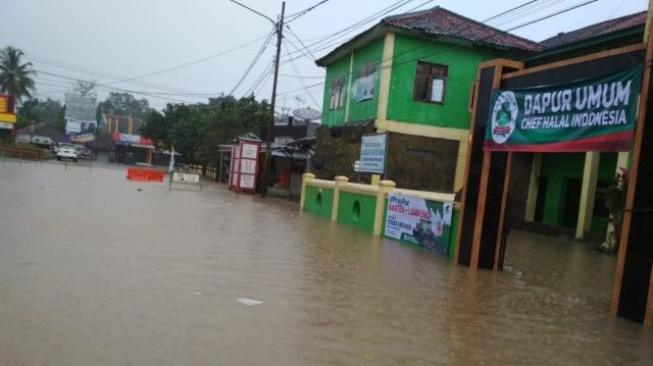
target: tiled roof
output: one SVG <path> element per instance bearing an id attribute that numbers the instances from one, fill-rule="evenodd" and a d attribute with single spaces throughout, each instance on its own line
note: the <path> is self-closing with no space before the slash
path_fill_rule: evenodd
<path id="1" fill-rule="evenodd" d="M 646 11 L 625 16 L 598 23 L 566 33 L 561 33 L 556 36 L 545 40 L 540 43 L 545 49 L 550 49 L 602 36 L 630 28 L 646 25 Z"/>
<path id="2" fill-rule="evenodd" d="M 482 44 L 492 47 L 503 48 L 525 51 L 538 51 L 542 47 L 537 43 L 529 40 L 491 27 L 438 6 L 431 9 L 417 12 L 398 15 L 387 17 L 381 23 L 399 28 L 416 31 L 420 31 L 429 35 L 455 38 Z"/>

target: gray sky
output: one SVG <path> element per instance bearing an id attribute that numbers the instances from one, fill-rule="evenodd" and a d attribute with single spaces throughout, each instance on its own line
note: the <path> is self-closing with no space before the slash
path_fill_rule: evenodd
<path id="1" fill-rule="evenodd" d="M 50 73 L 75 78 L 96 80 L 105 84 L 166 69 L 197 60 L 237 47 L 266 35 L 273 29 L 270 22 L 226 0 L 57 0 L 3 0 L 0 9 L 0 34 L 4 35 L 0 46 L 12 45 L 25 51 L 27 57 L 41 73 L 37 76 L 38 98 L 61 98 L 71 81 L 44 73 Z M 166 103 L 179 101 L 198 102 L 205 101 L 206 97 L 191 94 L 229 93 L 243 74 L 261 46 L 261 40 L 236 51 L 182 68 L 129 82 L 113 83 L 110 87 L 157 94 L 163 98 L 147 97 L 153 107 L 162 108 Z M 346 0 L 332 0 L 290 23 L 291 29 L 309 46 L 312 39 L 341 30 L 396 2 L 395 0 L 358 1 Z M 518 35 L 538 41 L 561 32 L 646 9 L 648 2 L 644 0 L 600 0 L 585 7 L 515 31 Z M 527 1 L 525 0 L 434 0 L 419 9 L 438 5 L 477 20 L 483 20 Z M 296 107 L 301 104 L 317 108 L 311 97 L 304 90 L 291 64 L 282 66 L 280 84 L 280 106 Z M 257 97 L 270 99 L 271 80 L 255 89 L 256 80 L 272 62 L 274 42 L 271 42 L 259 62 L 234 94 L 239 97 L 252 88 L 258 91 Z M 584 0 L 542 0 L 541 3 L 558 5 L 491 25 L 506 29 L 546 15 L 578 3 Z M 294 61 L 307 86 L 320 83 L 324 70 L 317 67 L 307 56 Z M 257 0 L 241 0 L 246 4 L 274 18 L 280 13 L 281 1 Z M 287 14 L 292 14 L 315 4 L 319 0 L 287 0 Z M 326 44 L 339 43 L 375 24 L 379 20 L 369 23 L 353 32 Z M 405 12 L 427 1 L 415 0 L 396 10 L 392 14 Z M 322 87 L 309 89 L 317 103 L 321 103 Z M 103 100 L 109 91 L 103 87 L 98 90 L 99 99 Z M 288 39 L 297 45 L 297 40 L 288 33 Z M 319 57 L 327 53 L 327 49 L 315 53 Z"/>

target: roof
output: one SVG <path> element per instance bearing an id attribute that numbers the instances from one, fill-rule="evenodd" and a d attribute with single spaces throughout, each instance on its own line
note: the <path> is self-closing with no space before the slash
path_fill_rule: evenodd
<path id="1" fill-rule="evenodd" d="M 441 39 L 442 41 L 456 43 L 463 42 L 506 51 L 530 52 L 542 50 L 542 46 L 535 42 L 492 27 L 448 10 L 439 6 L 427 10 L 390 16 L 385 18 L 378 24 L 341 45 L 317 61 L 318 65 L 323 66 L 340 57 L 342 52 L 350 48 L 363 45 L 376 38 L 380 37 L 385 33 L 385 29 L 408 32 L 424 37 Z"/>
<path id="2" fill-rule="evenodd" d="M 507 49 L 529 51 L 535 51 L 540 50 L 541 46 L 535 42 L 492 27 L 448 10 L 441 7 L 437 6 L 431 9 L 412 13 L 408 13 L 386 17 L 381 22 L 401 29 L 420 31 L 432 36 L 439 36 L 455 38 L 502 49 Z"/>
<path id="3" fill-rule="evenodd" d="M 48 137 L 56 141 L 60 141 L 64 138 L 64 133 L 58 130 L 51 124 L 41 122 L 24 127 L 17 130 L 15 134 L 26 134 L 43 136 Z"/>
<path id="4" fill-rule="evenodd" d="M 560 47 L 575 43 L 597 38 L 614 33 L 644 26 L 646 22 L 646 17 L 647 11 L 641 12 L 621 17 L 598 23 L 569 32 L 562 32 L 555 36 L 545 40 L 540 43 L 545 49 L 551 49 Z"/>

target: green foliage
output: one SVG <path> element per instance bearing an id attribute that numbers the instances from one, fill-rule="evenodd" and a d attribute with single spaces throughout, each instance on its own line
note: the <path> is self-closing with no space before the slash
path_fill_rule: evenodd
<path id="1" fill-rule="evenodd" d="M 164 146 L 168 149 L 172 144 L 185 158 L 189 162 L 212 165 L 216 163 L 217 157 L 216 150 L 218 144 L 229 144 L 235 138 L 250 132 L 262 137 L 269 118 L 269 105 L 266 101 L 258 102 L 252 96 L 238 100 L 230 96 L 222 96 L 211 100 L 208 104 L 186 105 L 167 105 L 163 113 L 152 111 L 144 115 L 144 125 L 141 130 L 142 135 L 153 139 L 157 146 Z"/>
<path id="2" fill-rule="evenodd" d="M 105 101 L 99 103 L 98 108 L 98 121 L 101 121 L 101 113 L 125 116 L 131 116 L 137 118 L 142 118 L 146 113 L 150 111 L 149 102 L 145 99 L 136 99 L 133 95 L 126 93 L 111 92 Z"/>
<path id="3" fill-rule="evenodd" d="M 17 119 L 17 127 L 19 128 L 34 123 L 46 123 L 56 125 L 59 121 L 63 122 L 63 106 L 60 101 L 49 98 L 45 100 L 35 99 L 30 99 L 26 101 L 18 108 Z"/>
<path id="4" fill-rule="evenodd" d="M 615 177 L 613 182 L 603 194 L 606 206 L 610 214 L 610 223 L 612 227 L 607 238 L 606 242 L 602 244 L 601 249 L 607 253 L 612 254 L 618 252 L 618 246 L 624 214 L 626 202 L 626 198 L 628 183 L 628 173 L 626 169 L 620 168 L 620 172 Z"/>
<path id="5" fill-rule="evenodd" d="M 15 97 L 18 102 L 25 98 L 29 98 L 35 90 L 35 83 L 31 76 L 35 74 L 31 63 L 22 63 L 22 56 L 25 54 L 20 50 L 9 46 L 0 51 L 0 92 L 9 94 Z"/>

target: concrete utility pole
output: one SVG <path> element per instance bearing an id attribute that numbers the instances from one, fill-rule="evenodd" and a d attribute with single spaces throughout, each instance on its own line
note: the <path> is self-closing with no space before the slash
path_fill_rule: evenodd
<path id="1" fill-rule="evenodd" d="M 263 163 L 263 168 L 261 181 L 263 185 L 261 192 L 261 197 L 265 197 L 267 193 L 269 172 L 271 161 L 271 146 L 273 139 L 273 131 L 274 125 L 276 104 L 278 80 L 280 64 L 280 56 L 283 38 L 283 32 L 286 2 L 282 2 L 282 8 L 280 18 L 276 25 L 277 40 L 276 53 L 274 61 L 274 73 L 270 112 L 270 119 L 268 124 L 266 142 L 266 150 Z"/>

